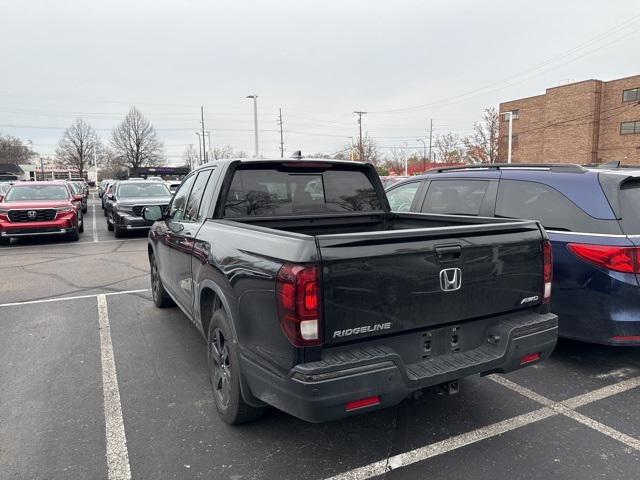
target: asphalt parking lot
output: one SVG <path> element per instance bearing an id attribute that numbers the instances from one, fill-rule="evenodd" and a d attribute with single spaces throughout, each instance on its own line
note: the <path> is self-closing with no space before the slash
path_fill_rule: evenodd
<path id="1" fill-rule="evenodd" d="M 476 479 L 640 479 L 640 349 L 612 348 L 562 340 L 550 361 L 504 376 L 465 379 L 457 396 L 442 396 L 430 392 L 416 400 L 407 400 L 398 407 L 325 424 L 309 424 L 272 409 L 258 422 L 233 428 L 219 420 L 214 408 L 206 368 L 205 342 L 179 309 L 156 310 L 150 299 L 145 237 L 139 235 L 117 240 L 107 230 L 98 201 L 91 200 L 80 242 L 32 240 L 0 248 L 0 479 L 124 479 L 204 478 L 211 479 Z"/>

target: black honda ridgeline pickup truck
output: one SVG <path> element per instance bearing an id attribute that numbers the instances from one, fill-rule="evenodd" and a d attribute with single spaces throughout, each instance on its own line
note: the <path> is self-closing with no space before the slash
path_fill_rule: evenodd
<path id="1" fill-rule="evenodd" d="M 544 229 L 535 221 L 391 212 L 380 179 L 371 164 L 308 159 L 302 160 L 224 160 L 206 164 L 185 178 L 165 214 L 157 205 L 144 208 L 144 217 L 155 222 L 149 234 L 148 250 L 153 298 L 158 308 L 177 304 L 207 339 L 208 365 L 217 411 L 230 425 L 256 419 L 267 404 L 310 422 L 321 422 L 388 407 L 429 386 L 454 393 L 459 379 L 472 375 L 512 371 L 548 358 L 557 341 L 557 317 L 548 311 L 551 288 L 551 248 Z"/>

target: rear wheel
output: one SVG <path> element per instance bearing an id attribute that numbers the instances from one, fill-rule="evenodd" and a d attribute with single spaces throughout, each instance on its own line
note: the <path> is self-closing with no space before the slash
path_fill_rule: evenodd
<path id="1" fill-rule="evenodd" d="M 108 231 L 113 231 L 114 229 L 113 223 L 112 222 L 112 218 L 111 214 L 107 214 L 105 211 L 105 216 L 107 216 L 106 222 L 107 220 L 107 225 Z"/>
<path id="2" fill-rule="evenodd" d="M 228 318 L 224 310 L 220 309 L 214 312 L 208 329 L 207 342 L 208 364 L 209 374 L 213 389 L 214 401 L 219 415 L 226 423 L 234 425 L 244 423 L 258 419 L 264 413 L 265 407 L 254 407 L 246 403 L 242 395 L 240 384 L 240 373 L 235 345 L 232 339 Z"/>
<path id="3" fill-rule="evenodd" d="M 158 308 L 164 308 L 175 305 L 173 301 L 164 288 L 158 271 L 157 264 L 155 260 L 155 256 L 151 253 L 150 262 L 150 268 L 151 270 L 150 275 L 152 291 L 152 295 L 154 303 Z"/>
<path id="4" fill-rule="evenodd" d="M 85 216 L 81 215 L 79 217 L 79 225 L 78 227 L 79 233 L 83 233 L 84 231 L 84 217 Z"/>

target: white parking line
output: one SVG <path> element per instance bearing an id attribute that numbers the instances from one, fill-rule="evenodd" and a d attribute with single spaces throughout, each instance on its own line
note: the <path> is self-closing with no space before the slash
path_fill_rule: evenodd
<path id="1" fill-rule="evenodd" d="M 547 407 L 510 418 L 500 422 L 459 435 L 404 453 L 393 456 L 388 459 L 377 462 L 339 474 L 326 480 L 364 480 L 381 475 L 389 471 L 394 470 L 447 453 L 468 445 L 503 434 L 529 424 L 557 415 L 555 411 Z"/>
<path id="2" fill-rule="evenodd" d="M 26 301 L 14 302 L 10 303 L 0 304 L 0 307 L 6 307 L 26 305 L 56 302 L 100 297 L 101 296 L 110 296 L 132 294 L 137 293 L 148 292 L 150 289 L 138 289 L 136 290 L 121 291 L 115 292 L 111 292 L 100 294 L 91 294 L 75 296 L 63 297 L 59 297 L 44 299 Z"/>
<path id="3" fill-rule="evenodd" d="M 109 480 L 131 480 L 131 473 L 119 391 L 111 337 L 106 295 L 97 295 L 101 353 L 102 376 L 103 386 L 106 446 L 106 455 Z"/>
<path id="4" fill-rule="evenodd" d="M 10 252 L 14 250 L 21 249 L 37 248 L 58 247 L 74 247 L 80 244 L 106 243 L 123 242 L 148 241 L 147 237 L 141 237 L 139 238 L 120 239 L 106 240 L 99 240 L 98 242 L 90 241 L 82 241 L 70 243 L 65 243 L 43 244 L 34 245 L 12 246 L 0 248 L 0 253 L 5 252 Z"/>
<path id="5" fill-rule="evenodd" d="M 552 409 L 558 413 L 564 415 L 577 421 L 636 450 L 640 450 L 640 439 L 627 435 L 573 410 L 568 405 L 582 406 L 592 402 L 598 400 L 617 394 L 635 387 L 640 383 L 640 378 L 636 377 L 627 382 L 624 388 L 616 388 L 616 385 L 605 387 L 562 402 L 555 402 L 505 378 L 496 375 L 492 375 L 488 377 L 495 382 L 532 400 L 542 404 Z"/>
<path id="6" fill-rule="evenodd" d="M 616 440 L 636 450 L 640 450 L 640 440 L 616 430 L 573 410 L 573 409 L 629 390 L 640 386 L 640 376 L 630 379 L 560 402 L 555 402 L 503 377 L 491 375 L 487 378 L 528 398 L 545 406 L 540 409 L 462 434 L 369 464 L 331 477 L 325 480 L 366 480 L 384 473 L 435 457 L 474 443 L 479 442 L 557 415 L 563 415 Z"/>
<path id="7" fill-rule="evenodd" d="M 95 205 L 96 204 L 92 205 L 92 219 L 93 237 L 93 241 L 94 243 L 98 243 L 97 229 L 96 226 L 96 210 Z"/>

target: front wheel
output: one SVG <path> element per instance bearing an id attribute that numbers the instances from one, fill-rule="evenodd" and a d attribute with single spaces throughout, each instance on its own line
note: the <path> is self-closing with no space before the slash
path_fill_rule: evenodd
<path id="1" fill-rule="evenodd" d="M 213 389 L 214 400 L 219 416 L 227 423 L 232 425 L 244 423 L 255 420 L 263 414 L 265 407 L 254 407 L 246 403 L 242 395 L 240 384 L 240 373 L 235 346 L 232 338 L 228 319 L 224 310 L 220 309 L 214 312 L 208 329 L 207 342 L 208 364 L 209 374 Z"/>
<path id="2" fill-rule="evenodd" d="M 78 229 L 80 234 L 84 232 L 84 216 L 80 214 L 78 222 L 79 224 Z"/>

